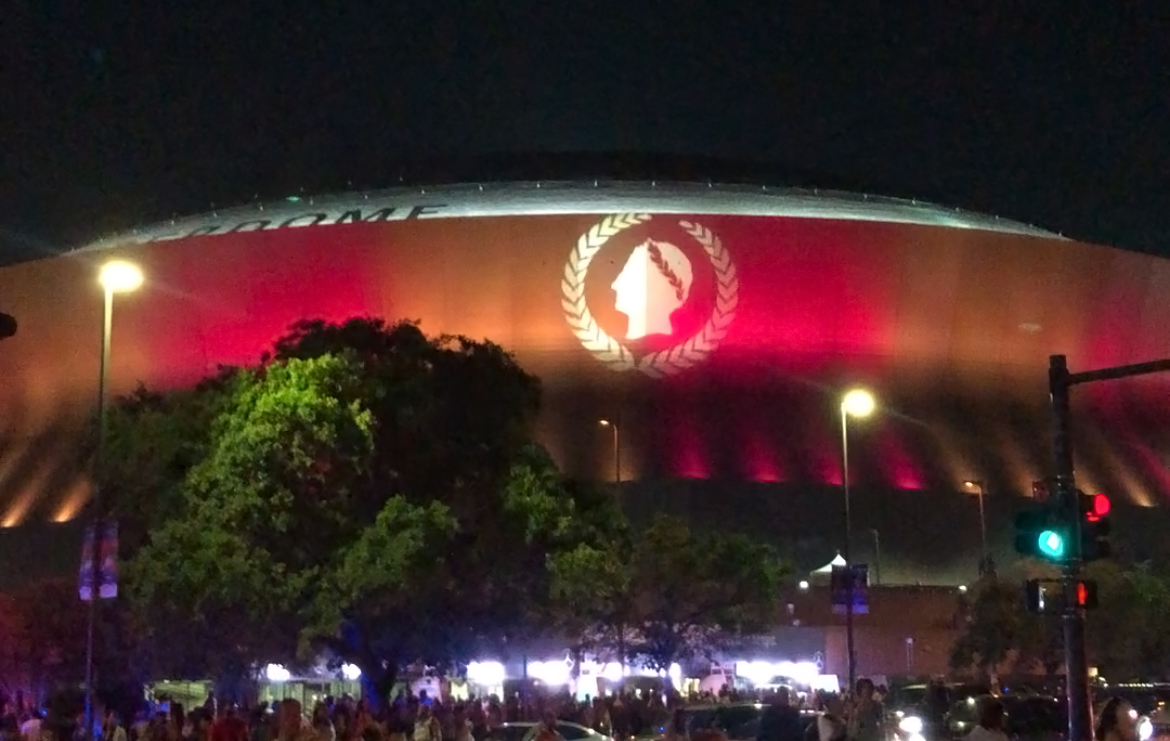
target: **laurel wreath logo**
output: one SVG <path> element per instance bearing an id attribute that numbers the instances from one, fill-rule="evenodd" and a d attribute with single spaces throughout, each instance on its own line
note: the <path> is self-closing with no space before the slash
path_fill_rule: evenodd
<path id="1" fill-rule="evenodd" d="M 598 325 L 585 300 L 585 278 L 592 260 L 610 238 L 626 229 L 650 221 L 653 217 L 648 214 L 614 214 L 604 218 L 580 237 L 565 266 L 562 284 L 562 304 L 568 324 L 584 348 L 614 371 L 638 370 L 650 377 L 657 378 L 675 374 L 700 362 L 716 349 L 725 337 L 734 318 L 738 303 L 739 282 L 736 267 L 720 239 L 704 226 L 687 221 L 680 221 L 679 225 L 702 246 L 710 261 L 716 277 L 716 296 L 712 314 L 698 333 L 674 347 L 636 359 L 626 346 L 610 336 Z"/>

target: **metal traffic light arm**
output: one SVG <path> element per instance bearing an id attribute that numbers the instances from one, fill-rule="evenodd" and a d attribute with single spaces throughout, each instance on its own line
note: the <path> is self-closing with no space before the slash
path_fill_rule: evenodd
<path id="1" fill-rule="evenodd" d="M 1056 481 L 1056 507 L 1064 511 L 1069 530 L 1070 557 L 1062 563 L 1062 579 L 1066 593 L 1080 581 L 1082 562 L 1082 521 L 1078 494 L 1075 486 L 1072 445 L 1069 433 L 1070 425 L 1069 391 L 1072 386 L 1097 381 L 1118 379 L 1170 370 L 1170 359 L 1071 374 L 1064 355 L 1052 355 L 1050 359 L 1049 374 L 1050 402 L 1053 416 L 1055 477 Z M 1062 614 L 1068 708 L 1068 741 L 1091 741 L 1093 735 L 1085 638 L 1085 610 L 1067 602 Z"/>

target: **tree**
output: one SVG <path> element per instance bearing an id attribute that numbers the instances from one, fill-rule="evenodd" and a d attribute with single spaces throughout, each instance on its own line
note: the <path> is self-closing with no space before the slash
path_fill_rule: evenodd
<path id="1" fill-rule="evenodd" d="M 539 384 L 498 346 L 456 337 L 427 338 L 414 324 L 361 319 L 335 325 L 316 322 L 298 324 L 259 367 L 235 372 L 219 384 L 221 394 L 209 402 L 210 430 L 190 437 L 204 441 L 178 483 L 179 501 L 126 567 L 126 578 L 142 610 L 192 616 L 202 640 L 231 647 L 240 660 L 279 660 L 328 648 L 338 659 L 359 665 L 376 698 L 391 688 L 399 667 L 418 660 L 431 664 L 466 660 L 475 648 L 543 628 L 550 610 L 548 560 L 589 540 L 595 531 L 576 523 L 603 518 L 601 503 L 563 481 L 548 455 L 531 441 L 531 423 L 539 403 Z"/>
<path id="2" fill-rule="evenodd" d="M 695 535 L 683 520 L 661 514 L 632 541 L 615 540 L 601 546 L 586 544 L 565 553 L 552 564 L 554 593 L 577 613 L 592 621 L 601 643 L 617 647 L 619 656 L 638 655 L 653 669 L 668 670 L 671 665 L 714 650 L 732 636 L 770 629 L 774 623 L 781 581 L 786 570 L 769 547 L 737 534 Z"/>
<path id="3" fill-rule="evenodd" d="M 992 684 L 996 683 L 1000 668 L 1007 667 L 1026 667 L 1038 664 L 1049 670 L 1053 668 L 1057 637 L 1051 621 L 1027 611 L 1024 599 L 1023 580 L 1007 580 L 989 576 L 975 585 L 962 632 L 952 646 L 950 661 L 951 668 L 957 671 L 974 669 L 986 675 Z"/>
<path id="4" fill-rule="evenodd" d="M 1145 563 L 1128 567 L 1113 561 L 1099 561 L 1090 566 L 1087 575 L 1098 583 L 1099 607 L 1087 613 L 1087 636 L 1091 659 L 1097 665 L 1102 676 L 1117 681 L 1162 679 L 1170 676 L 1170 639 L 1162 628 L 1170 619 L 1170 585 L 1166 574 Z"/>

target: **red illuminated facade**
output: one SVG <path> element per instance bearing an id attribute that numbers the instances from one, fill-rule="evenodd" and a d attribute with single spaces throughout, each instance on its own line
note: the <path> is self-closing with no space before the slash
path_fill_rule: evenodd
<path id="1" fill-rule="evenodd" d="M 94 280 L 99 264 L 114 257 L 135 261 L 147 276 L 143 290 L 115 299 L 111 390 L 189 384 L 223 365 L 253 363 L 292 322 L 305 318 L 343 319 L 357 315 L 418 319 L 427 333 L 457 333 L 499 342 L 545 383 L 539 435 L 568 472 L 602 479 L 614 478 L 613 438 L 597 419 L 618 420 L 622 480 L 634 482 L 697 480 L 736 486 L 788 486 L 822 497 L 840 482 L 838 393 L 848 385 L 867 385 L 879 399 L 879 413 L 856 426 L 852 480 L 887 497 L 928 492 L 957 499 L 964 479 L 980 479 L 995 491 L 1023 494 L 1046 472 L 1046 366 L 1049 353 L 1066 353 L 1074 370 L 1164 357 L 1170 345 L 1170 261 L 1073 242 L 1033 228 L 914 203 L 846 196 L 680 185 L 568 183 L 389 191 L 283 202 L 206 215 L 106 239 L 70 254 L 0 269 L 0 309 L 18 317 L 21 332 L 0 344 L 0 525 L 73 518 L 89 494 L 76 449 L 76 432 L 94 410 L 100 337 L 101 289 Z M 1078 450 L 1081 487 L 1147 506 L 1169 489 L 1166 379 L 1150 378 L 1077 391 Z"/>

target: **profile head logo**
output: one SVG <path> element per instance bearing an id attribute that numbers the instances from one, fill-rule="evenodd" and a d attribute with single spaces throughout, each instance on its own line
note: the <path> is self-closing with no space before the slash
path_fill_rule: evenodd
<path id="1" fill-rule="evenodd" d="M 566 265 L 562 285 L 562 303 L 569 326 L 585 348 L 615 371 L 638 370 L 654 378 L 674 374 L 699 362 L 718 347 L 733 320 L 738 303 L 738 278 L 735 265 L 719 237 L 702 225 L 682 220 L 676 224 L 692 238 L 707 258 L 714 281 L 711 310 L 704 323 L 671 347 L 637 356 L 630 344 L 676 336 L 681 329 L 675 325 L 676 313 L 693 299 L 699 272 L 685 251 L 673 243 L 649 237 L 634 247 L 611 283 L 614 311 L 626 318 L 625 334 L 619 339 L 602 329 L 587 299 L 585 285 L 591 263 L 614 236 L 634 226 L 648 224 L 654 218 L 647 214 L 617 214 L 606 217 L 581 236 Z M 603 311 L 610 307 L 594 307 Z"/>
<path id="2" fill-rule="evenodd" d="M 635 248 L 618 277 L 611 286 L 616 294 L 615 309 L 629 318 L 626 340 L 635 340 L 651 335 L 673 335 L 671 315 L 685 304 L 693 281 L 693 273 L 690 261 L 680 249 L 672 244 L 649 239 Z"/>

